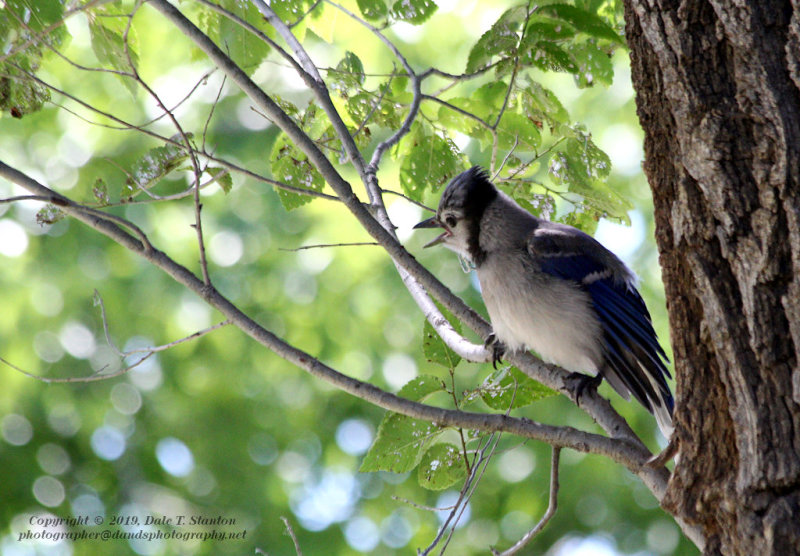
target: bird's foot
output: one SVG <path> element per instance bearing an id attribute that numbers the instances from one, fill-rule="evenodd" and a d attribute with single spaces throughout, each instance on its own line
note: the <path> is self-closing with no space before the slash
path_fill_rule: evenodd
<path id="1" fill-rule="evenodd" d="M 596 392 L 597 388 L 600 384 L 602 380 L 602 376 L 599 374 L 592 376 L 576 372 L 571 372 L 567 380 L 570 382 L 575 382 L 574 390 L 576 403 L 580 404 L 580 399 L 587 391 Z"/>
<path id="2" fill-rule="evenodd" d="M 485 348 L 491 352 L 491 359 L 493 368 L 497 370 L 497 363 L 502 362 L 502 358 L 506 351 L 506 346 L 498 339 L 494 333 L 491 333 L 487 338 L 484 344 Z"/>

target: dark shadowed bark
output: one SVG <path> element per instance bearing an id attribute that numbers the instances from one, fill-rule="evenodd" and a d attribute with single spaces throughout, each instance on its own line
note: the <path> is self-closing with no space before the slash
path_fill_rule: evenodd
<path id="1" fill-rule="evenodd" d="M 663 502 L 668 511 L 706 530 L 706 554 L 800 554 L 800 187 L 800 3 L 775 0 L 748 0 L 732 3 L 702 1 L 626 0 L 626 18 L 639 116 L 645 132 L 645 170 L 654 194 L 657 239 L 667 296 L 677 381 L 676 431 L 682 452 Z"/>

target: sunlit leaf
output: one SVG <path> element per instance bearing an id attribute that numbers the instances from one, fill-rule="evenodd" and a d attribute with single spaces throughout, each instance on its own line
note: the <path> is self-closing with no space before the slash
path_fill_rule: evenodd
<path id="1" fill-rule="evenodd" d="M 444 342 L 429 322 L 425 319 L 423 329 L 423 351 L 426 357 L 430 362 L 435 363 L 449 369 L 455 369 L 461 360 L 461 357 L 451 350 Z M 439 307 L 445 317 L 451 324 L 460 335 L 461 329 L 460 323 L 443 307 Z"/>
<path id="2" fill-rule="evenodd" d="M 554 93 L 537 82 L 531 81 L 528 85 L 521 90 L 522 107 L 528 117 L 535 121 L 546 122 L 550 125 L 551 129 L 570 123 L 570 118 L 568 113 L 558 98 Z"/>
<path id="3" fill-rule="evenodd" d="M 534 151 L 539 146 L 541 139 L 539 130 L 535 123 L 525 115 L 512 112 L 506 111 L 501 118 L 498 128 L 498 146 L 505 150 L 514 148 L 523 151 Z"/>
<path id="4" fill-rule="evenodd" d="M 470 51 L 465 71 L 469 73 L 476 71 L 489 64 L 495 56 L 514 57 L 519 40 L 518 32 L 525 15 L 525 6 L 516 6 L 504 12 L 491 28 L 482 35 Z"/>
<path id="5" fill-rule="evenodd" d="M 375 439 L 364 459 L 360 468 L 362 472 L 383 470 L 398 473 L 408 472 L 418 465 L 426 449 L 442 429 L 437 425 L 429 422 L 411 418 L 397 413 L 388 413 L 381 422 Z M 445 385 L 441 379 L 427 375 L 421 375 L 409 382 L 398 392 L 398 396 L 416 401 L 420 401 L 434 392 L 444 391 Z"/>
<path id="6" fill-rule="evenodd" d="M 372 21 L 385 19 L 388 15 L 388 8 L 384 0 L 357 0 L 358 7 L 365 19 Z"/>
<path id="7" fill-rule="evenodd" d="M 390 129 L 395 129 L 401 125 L 403 112 L 387 98 L 384 92 L 388 84 L 383 83 L 377 92 L 371 93 L 364 92 L 353 95 L 347 101 L 347 109 L 351 118 L 360 125 L 367 123 L 374 123 Z"/>
<path id="8" fill-rule="evenodd" d="M 107 185 L 102 178 L 98 178 L 93 185 L 92 192 L 95 199 L 99 205 L 104 206 L 109 204 L 110 199 Z"/>
<path id="9" fill-rule="evenodd" d="M 271 168 L 272 173 L 275 178 L 289 185 L 314 192 L 320 192 L 324 187 L 324 180 L 315 167 L 309 161 L 306 155 L 295 146 L 285 135 L 281 135 L 275 142 L 270 156 Z M 297 208 L 312 201 L 314 197 L 310 195 L 304 195 L 278 188 L 277 192 L 283 206 L 288 210 Z"/>
<path id="10" fill-rule="evenodd" d="M 220 47 L 244 70 L 249 73 L 254 72 L 270 50 L 267 43 L 257 36 L 251 33 L 235 22 L 226 17 L 221 17 L 216 20 L 210 18 L 209 21 L 215 21 L 214 33 L 218 39 Z M 237 0 L 222 0 L 220 3 L 224 8 L 258 28 L 262 27 L 263 18 L 253 2 L 241 2 Z"/>
<path id="11" fill-rule="evenodd" d="M 437 443 L 430 447 L 421 459 L 418 469 L 418 481 L 421 486 L 430 490 L 443 490 L 464 479 L 467 473 L 466 465 L 461 450 L 453 444 L 445 443 Z"/>
<path id="12" fill-rule="evenodd" d="M 586 42 L 581 44 L 575 45 L 570 48 L 571 53 L 578 66 L 575 76 L 577 84 L 581 87 L 587 87 L 599 83 L 606 85 L 610 85 L 613 80 L 613 64 L 609 55 L 598 47 L 590 43 Z"/>
<path id="13" fill-rule="evenodd" d="M 226 169 L 218 167 L 210 167 L 205 170 L 212 178 L 216 178 L 215 182 L 226 194 L 231 191 L 233 183 L 231 174 Z"/>
<path id="14" fill-rule="evenodd" d="M 627 213 L 631 208 L 630 202 L 620 196 L 605 183 L 611 169 L 611 164 L 607 154 L 597 147 L 589 137 L 581 133 L 576 133 L 574 137 L 567 138 L 551 157 L 549 171 L 555 182 L 567 185 L 570 192 L 581 196 L 587 206 L 604 215 L 614 217 L 627 222 L 628 218 Z"/>
<path id="15" fill-rule="evenodd" d="M 185 150 L 181 147 L 173 144 L 168 144 L 150 149 L 147 153 L 136 162 L 131 172 L 134 183 L 128 183 L 130 190 L 134 192 L 138 189 L 146 189 L 153 186 L 156 182 L 171 172 L 179 168 L 188 157 Z"/>
<path id="16" fill-rule="evenodd" d="M 575 73 L 578 69 L 578 65 L 570 53 L 554 42 L 548 41 L 539 41 L 531 45 L 530 49 L 525 52 L 523 57 L 523 61 L 547 71 L 561 71 Z"/>
<path id="17" fill-rule="evenodd" d="M 36 213 L 36 222 L 41 226 L 54 224 L 65 217 L 65 213 L 59 208 L 52 204 L 47 204 Z"/>
<path id="18" fill-rule="evenodd" d="M 487 377 L 480 388 L 481 397 L 487 405 L 493 409 L 501 411 L 525 406 L 547 397 L 557 395 L 557 392 L 532 379 L 514 367 L 507 366 L 496 370 Z"/>
<path id="19" fill-rule="evenodd" d="M 427 189 L 435 190 L 447 182 L 464 168 L 458 148 L 449 138 L 443 138 L 436 134 L 430 135 L 410 134 L 404 140 L 404 151 L 400 171 L 400 183 L 406 195 L 417 200 L 422 200 L 423 192 Z"/>
<path id="20" fill-rule="evenodd" d="M 132 73 L 138 64 L 138 57 L 135 46 L 133 29 L 128 29 L 127 37 L 123 35 L 124 31 L 116 20 L 105 18 L 92 18 L 89 27 L 92 47 L 99 61 L 121 72 Z M 120 78 L 122 82 L 134 96 L 137 90 L 137 84 L 132 78 L 121 75 Z"/>
<path id="21" fill-rule="evenodd" d="M 344 57 L 337 65 L 334 71 L 329 72 L 330 83 L 332 88 L 341 92 L 346 93 L 352 89 L 360 87 L 364 83 L 365 77 L 363 64 L 356 54 L 347 50 Z"/>
<path id="22" fill-rule="evenodd" d="M 560 18 L 567 22 L 576 29 L 591 36 L 608 40 L 619 44 L 624 45 L 624 42 L 614 29 L 601 18 L 597 15 L 572 5 L 564 4 L 552 4 L 541 8 L 544 13 Z"/>
<path id="23" fill-rule="evenodd" d="M 482 139 L 486 139 L 488 135 L 486 118 L 488 118 L 491 109 L 484 103 L 470 98 L 454 98 L 446 100 L 451 106 L 442 105 L 438 112 L 438 116 L 439 120 L 443 125 L 472 137 Z M 486 125 L 482 124 L 481 119 Z"/>
<path id="24" fill-rule="evenodd" d="M 530 45 L 540 40 L 555 41 L 569 39 L 575 36 L 576 32 L 574 28 L 565 21 L 535 14 L 530 17 L 529 22 L 526 28 L 523 45 Z"/>
<path id="25" fill-rule="evenodd" d="M 392 6 L 391 11 L 392 16 L 396 18 L 416 25 L 425 22 L 438 8 L 433 0 L 396 0 Z"/>

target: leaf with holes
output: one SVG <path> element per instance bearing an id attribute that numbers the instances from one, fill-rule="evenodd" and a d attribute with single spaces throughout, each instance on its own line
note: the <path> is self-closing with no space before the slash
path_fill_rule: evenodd
<path id="1" fill-rule="evenodd" d="M 418 481 L 421 486 L 429 490 L 443 490 L 464 479 L 467 474 L 467 468 L 461 450 L 455 445 L 448 443 L 437 443 L 430 447 L 421 459 L 418 469 Z"/>
<path id="2" fill-rule="evenodd" d="M 498 128 L 498 145 L 501 149 L 508 150 L 514 148 L 519 151 L 528 152 L 535 151 L 541 142 L 541 136 L 538 128 L 534 122 L 525 115 L 506 111 L 501 118 Z"/>
<path id="3" fill-rule="evenodd" d="M 252 75 L 269 52 L 269 45 L 259 37 L 251 33 L 235 22 L 226 17 L 208 15 L 208 19 L 210 23 L 209 28 L 213 33 L 212 37 L 231 58 L 245 71 Z M 220 4 L 227 10 L 260 29 L 263 24 L 263 18 L 253 2 L 242 2 L 238 0 L 223 0 Z"/>
<path id="4" fill-rule="evenodd" d="M 423 351 L 425 356 L 430 362 L 435 363 L 449 369 L 454 369 L 461 362 L 461 357 L 448 347 L 429 322 L 425 319 L 423 329 Z M 457 332 L 461 334 L 461 327 L 459 322 L 443 307 L 439 306 L 444 316 Z"/>
<path id="5" fill-rule="evenodd" d="M 387 18 L 388 14 L 388 8 L 384 1 L 385 0 L 357 0 L 358 7 L 365 19 L 372 21 L 383 20 Z"/>
<path id="6" fill-rule="evenodd" d="M 612 84 L 614 72 L 613 64 L 609 55 L 595 45 L 588 42 L 574 45 L 569 49 L 578 67 L 575 73 L 575 78 L 579 87 L 588 87 L 598 83 L 608 86 Z"/>
<path id="7" fill-rule="evenodd" d="M 437 5 L 431 0 L 397 0 L 392 6 L 391 13 L 394 18 L 417 25 L 422 23 L 432 16 L 434 12 L 438 9 Z"/>
<path id="8" fill-rule="evenodd" d="M 564 4 L 552 4 L 541 8 L 541 13 L 563 20 L 579 31 L 586 34 L 594 37 L 611 41 L 620 45 L 624 45 L 624 41 L 614 29 L 600 17 L 595 14 L 572 5 Z"/>
<path id="9" fill-rule="evenodd" d="M 298 149 L 285 135 L 281 135 L 274 144 L 270 157 L 272 175 L 277 179 L 289 185 L 314 192 L 321 192 L 324 186 L 324 180 L 317 170 L 308 160 L 307 156 Z M 277 188 L 278 197 L 286 210 L 292 210 L 312 201 L 314 197 L 310 195 L 305 195 Z"/>
<path id="10" fill-rule="evenodd" d="M 443 429 L 438 425 L 426 421 L 415 419 L 396 413 L 387 413 L 380 425 L 374 441 L 363 461 L 359 470 L 363 472 L 384 470 L 399 473 L 407 472 L 418 465 L 426 449 Z M 421 375 L 409 382 L 398 392 L 398 396 L 415 401 L 421 401 L 432 393 L 446 390 L 444 382 L 439 378 L 428 375 Z"/>
<path id="11" fill-rule="evenodd" d="M 557 395 L 557 392 L 530 378 L 515 367 L 507 366 L 494 371 L 484 381 L 479 390 L 483 401 L 494 410 L 502 411 L 526 406 L 544 398 Z"/>
<path id="12" fill-rule="evenodd" d="M 526 11 L 525 6 L 516 6 L 503 13 L 490 29 L 481 36 L 470 51 L 465 71 L 470 74 L 488 65 L 495 56 L 512 57 L 516 54 L 521 24 L 525 17 Z"/>
<path id="13" fill-rule="evenodd" d="M 457 147 L 450 138 L 443 138 L 436 134 L 424 136 L 421 127 L 417 127 L 418 132 L 407 135 L 403 141 L 403 153 L 400 171 L 400 182 L 405 193 L 413 199 L 421 201 L 425 190 L 429 189 L 436 190 L 465 168 Z"/>
<path id="14" fill-rule="evenodd" d="M 526 115 L 534 121 L 547 122 L 551 130 L 559 128 L 570 123 L 570 119 L 569 114 L 558 98 L 554 93 L 537 82 L 531 81 L 525 87 L 521 89 L 521 105 Z"/>
<path id="15" fill-rule="evenodd" d="M 128 29 L 127 40 L 124 35 L 125 29 L 120 22 L 107 18 L 91 18 L 89 27 L 92 49 L 100 62 L 108 65 L 120 72 L 131 73 L 138 64 L 138 57 L 135 46 L 135 35 L 132 27 Z M 137 83 L 131 78 L 121 75 L 120 79 L 133 96 L 137 93 Z"/>
<path id="16" fill-rule="evenodd" d="M 363 64 L 357 55 L 347 50 L 343 59 L 337 65 L 334 71 L 329 71 L 330 81 L 331 87 L 341 93 L 347 94 L 350 90 L 358 88 L 362 86 L 365 80 L 365 76 Z"/>
<path id="17" fill-rule="evenodd" d="M 525 52 L 522 57 L 523 62 L 530 64 L 546 71 L 550 71 L 574 73 L 578 71 L 579 67 L 571 54 L 560 46 L 554 42 L 541 40 L 531 45 L 530 49 Z"/>
<path id="18" fill-rule="evenodd" d="M 149 150 L 146 154 L 135 163 L 131 173 L 132 179 L 127 180 L 128 190 L 135 194 L 139 190 L 151 188 L 157 182 L 171 172 L 180 168 L 182 163 L 188 159 L 185 149 L 173 144 L 167 144 Z M 191 140 L 191 134 L 187 134 L 187 138 Z M 172 139 L 180 140 L 179 136 Z"/>

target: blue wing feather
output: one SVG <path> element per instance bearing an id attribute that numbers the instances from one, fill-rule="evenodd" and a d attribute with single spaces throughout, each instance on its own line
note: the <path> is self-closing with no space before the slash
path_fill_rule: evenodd
<path id="1" fill-rule="evenodd" d="M 658 389 L 659 398 L 671 409 L 672 399 L 666 380 L 670 375 L 665 365 L 666 354 L 658 342 L 646 305 L 634 287 L 632 275 L 617 258 L 591 237 L 577 230 L 559 227 L 539 229 L 531 237 L 529 248 L 538 261 L 542 272 L 575 283 L 590 295 L 593 306 L 603 329 L 607 362 L 635 397 L 652 412 L 651 401 L 654 385 L 643 375 L 642 366 L 653 379 Z"/>

